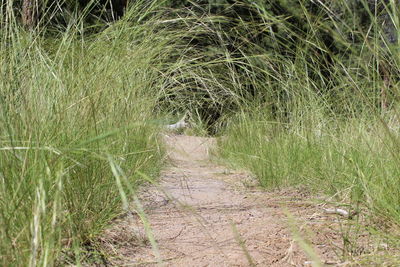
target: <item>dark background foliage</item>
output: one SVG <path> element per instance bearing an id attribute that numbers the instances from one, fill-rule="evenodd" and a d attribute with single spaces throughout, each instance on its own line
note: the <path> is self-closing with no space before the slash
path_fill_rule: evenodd
<path id="1" fill-rule="evenodd" d="M 335 104 L 336 99 L 354 97 L 354 92 L 333 90 L 340 87 L 343 81 L 336 65 L 346 63 L 349 70 L 356 69 L 359 77 L 366 75 L 360 67 L 360 63 L 371 68 L 377 67 L 382 80 L 390 87 L 398 78 L 396 58 L 392 56 L 397 45 L 396 15 L 399 1 L 379 0 L 335 0 L 331 1 L 297 0 L 266 0 L 262 1 L 202 0 L 185 1 L 181 0 L 158 1 L 154 0 L 141 1 L 137 0 L 100 0 L 96 1 L 84 0 L 58 0 L 41 2 L 40 24 L 49 28 L 64 28 L 76 13 L 85 14 L 86 22 L 91 30 L 85 33 L 102 31 L 110 22 L 120 19 L 129 5 L 138 5 L 149 6 L 153 4 L 160 6 L 153 13 L 163 13 L 165 17 L 197 17 L 197 22 L 203 29 L 182 38 L 182 44 L 191 47 L 190 54 L 186 55 L 180 51 L 175 55 L 171 55 L 171 62 L 182 56 L 188 60 L 197 56 L 196 62 L 191 62 L 193 77 L 181 77 L 178 72 L 170 73 L 172 82 L 166 85 L 166 95 L 160 99 L 160 107 L 176 109 L 171 103 L 186 103 L 179 108 L 194 110 L 210 125 L 216 125 L 223 115 L 230 112 L 236 112 L 240 101 L 256 99 L 261 102 L 270 103 L 272 114 L 286 113 L 285 107 L 279 106 L 282 102 L 289 102 L 290 94 L 282 90 L 279 81 L 269 77 L 275 75 L 275 79 L 287 79 L 281 73 L 282 64 L 289 62 L 295 65 L 299 58 L 307 62 L 307 75 L 319 92 L 331 99 L 332 107 L 337 113 L 347 111 Z M 208 72 L 218 76 L 218 84 L 199 82 L 197 78 Z M 232 83 L 224 73 L 233 70 L 240 79 L 240 88 L 232 88 Z M 363 47 L 373 45 L 377 43 L 382 51 L 377 54 L 368 53 Z M 268 90 L 257 88 L 254 84 L 255 79 L 268 81 Z M 262 55 L 269 55 L 270 61 L 259 58 L 248 59 L 247 55 Z M 20 0 L 14 2 L 16 11 L 20 14 L 22 2 L 35 0 Z M 229 54 L 231 63 L 222 62 L 225 54 Z M 239 96 L 235 98 L 226 94 L 225 88 Z M 186 22 L 181 25 L 173 25 L 183 29 L 188 26 Z M 389 104 L 376 102 L 376 106 Z M 248 65 L 260 67 L 248 69 Z M 210 93 L 209 88 L 213 88 L 215 94 Z M 201 21 L 206 16 L 212 19 Z"/>
<path id="2" fill-rule="evenodd" d="M 359 96 L 350 90 L 341 90 L 344 86 L 342 76 L 350 73 L 338 73 L 341 69 L 345 71 L 354 70 L 354 76 L 359 77 L 367 76 L 367 68 L 378 68 L 380 77 L 385 82 L 385 86 L 390 87 L 398 78 L 396 58 L 392 56 L 397 45 L 396 20 L 397 7 L 388 1 L 363 0 L 347 1 L 321 1 L 301 0 L 295 1 L 277 0 L 255 1 L 238 1 L 220 0 L 218 1 L 169 1 L 169 7 L 185 8 L 196 14 L 224 17 L 216 23 L 210 23 L 206 25 L 211 30 L 191 37 L 189 44 L 209 56 L 201 59 L 210 62 L 220 57 L 227 50 L 233 62 L 230 66 L 242 77 L 240 92 L 243 97 L 249 99 L 258 98 L 261 102 L 270 103 L 272 113 L 286 114 L 285 107 L 279 106 L 277 99 L 289 102 L 291 96 L 286 92 L 281 90 L 280 81 L 271 81 L 269 93 L 254 86 L 254 79 L 267 80 L 265 72 L 276 73 L 276 77 L 283 79 L 291 77 L 283 77 L 280 70 L 283 66 L 272 61 L 267 64 L 260 59 L 259 65 L 264 71 L 246 68 L 247 62 L 242 59 L 246 55 L 270 54 L 279 63 L 290 61 L 294 64 L 301 58 L 307 62 L 307 74 L 318 92 L 329 98 L 335 112 L 354 112 L 336 104 L 344 99 L 353 99 Z M 221 101 L 212 101 L 212 106 L 207 105 L 208 101 L 204 101 L 200 108 L 211 123 L 217 122 L 221 115 L 228 110 L 235 111 L 235 102 L 228 103 L 222 99 Z M 375 103 L 377 107 L 390 105 L 385 101 L 377 97 Z M 218 70 L 224 73 L 227 69 L 220 65 Z M 379 53 L 370 53 L 371 49 L 380 49 Z M 346 63 L 346 70 L 337 65 Z M 249 78 L 247 74 L 251 70 L 253 76 Z M 193 91 L 199 90 L 198 87 L 189 89 Z M 258 60 L 253 58 L 252 65 Z M 379 48 L 372 48 L 377 43 Z M 372 82 L 367 78 L 364 82 Z M 365 50 L 365 46 L 371 47 Z"/>

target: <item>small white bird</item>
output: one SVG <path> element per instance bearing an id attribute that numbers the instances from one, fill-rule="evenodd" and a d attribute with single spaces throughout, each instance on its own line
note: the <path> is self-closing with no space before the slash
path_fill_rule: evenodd
<path id="1" fill-rule="evenodd" d="M 177 123 L 164 126 L 167 127 L 165 128 L 170 130 L 181 129 L 185 128 L 189 125 L 188 124 L 185 120 L 186 120 L 187 114 L 188 113 L 187 111 L 184 115 Z"/>

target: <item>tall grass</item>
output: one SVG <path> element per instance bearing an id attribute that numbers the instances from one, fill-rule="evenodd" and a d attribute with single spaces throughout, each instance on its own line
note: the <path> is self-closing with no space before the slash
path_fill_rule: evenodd
<path id="1" fill-rule="evenodd" d="M 112 172 L 110 162 L 122 168 L 134 189 L 140 183 L 142 175 L 153 177 L 157 175 L 160 165 L 161 153 L 157 135 L 158 127 L 152 112 L 156 102 L 157 89 L 161 87 L 163 80 L 160 71 L 174 44 L 175 36 L 165 36 L 159 31 L 154 33 L 155 18 L 151 23 L 139 22 L 145 11 L 133 8 L 124 19 L 110 26 L 100 33 L 86 36 L 80 19 L 69 24 L 64 32 L 48 34 L 36 28 L 36 32 L 26 32 L 14 24 L 1 30 L 0 71 L 1 75 L 0 106 L 0 266 L 39 266 L 73 264 L 83 261 L 92 242 L 110 220 L 122 212 L 119 189 Z"/>
<path id="2" fill-rule="evenodd" d="M 268 50 L 255 55 L 244 54 L 242 62 L 256 70 L 253 87 L 263 96 L 263 100 L 249 101 L 250 104 L 240 106 L 238 114 L 229 120 L 228 125 L 219 144 L 222 156 L 234 164 L 250 170 L 258 177 L 261 185 L 269 189 L 293 186 L 300 186 L 314 192 L 323 192 L 357 209 L 361 207 L 367 210 L 374 227 L 389 227 L 394 240 L 398 237 L 400 221 L 400 179 L 399 137 L 398 88 L 398 63 L 397 43 L 389 43 L 378 20 L 373 19 L 366 29 L 361 28 L 354 15 L 352 25 L 337 17 L 317 17 L 305 8 L 297 10 L 298 16 L 309 19 L 308 29 L 301 31 L 283 19 L 279 22 L 281 29 L 294 38 L 301 33 L 302 37 L 295 46 L 288 40 L 288 45 L 277 43 L 278 47 L 286 51 L 286 57 L 280 53 L 272 54 Z M 347 53 L 332 53 L 322 41 L 321 33 L 331 32 L 334 44 L 348 48 Z M 277 18 L 272 16 L 269 11 L 260 7 L 259 15 L 264 18 L 266 23 L 276 23 Z M 345 33 L 343 26 L 358 38 L 361 42 L 352 42 Z M 388 12 L 392 18 L 398 18 L 398 10 L 391 8 Z M 381 67 L 387 63 L 389 74 L 382 74 Z M 326 11 L 332 15 L 335 11 L 325 7 Z M 393 23 L 398 27 L 397 20 L 393 19 Z M 386 105 L 382 104 L 382 98 L 387 101 Z M 326 55 L 330 61 L 325 65 Z M 382 89 L 389 95 L 386 99 Z"/>

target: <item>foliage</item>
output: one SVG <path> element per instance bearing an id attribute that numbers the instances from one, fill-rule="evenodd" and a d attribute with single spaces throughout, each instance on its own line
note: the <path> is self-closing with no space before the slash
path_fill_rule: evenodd
<path id="1" fill-rule="evenodd" d="M 371 14 L 370 1 L 355 1 L 351 4 L 346 1 L 333 1 L 317 10 L 312 10 L 299 2 L 297 7 L 293 8 L 292 15 L 279 17 L 269 9 L 259 8 L 259 16 L 268 22 L 262 42 L 276 45 L 274 54 L 268 45 L 258 45 L 257 53 L 247 50 L 241 60 L 243 65 L 252 67 L 253 85 L 261 98 L 245 101 L 246 105 L 240 105 L 236 114 L 227 120 L 227 125 L 219 144 L 221 155 L 235 166 L 248 169 L 256 175 L 261 185 L 267 189 L 287 187 L 299 187 L 314 193 L 324 193 L 332 200 L 361 213 L 362 218 L 367 218 L 370 232 L 383 231 L 386 242 L 398 248 L 399 222 L 399 153 L 400 144 L 399 133 L 399 122 L 398 45 L 391 29 L 388 34 L 380 16 Z M 384 9 L 390 14 L 393 24 L 397 24 L 398 10 Z M 388 106 L 379 105 L 384 98 L 387 92 Z"/>
<path id="2" fill-rule="evenodd" d="M 79 34 L 79 25 L 70 25 L 69 30 L 60 34 L 58 38 L 44 37 L 36 33 L 28 33 L 16 28 L 9 31 L 2 29 L 1 52 L 0 127 L 1 131 L 0 140 L 0 265 L 12 265 L 21 266 L 78 264 L 85 259 L 85 250 L 89 250 L 98 235 L 112 218 L 122 213 L 119 186 L 113 175 L 111 167 L 124 170 L 131 187 L 136 188 L 142 181 L 140 173 L 156 178 L 161 162 L 161 155 L 157 133 L 159 126 L 153 120 L 152 108 L 155 104 L 154 93 L 162 82 L 158 75 L 166 52 L 173 47 L 173 39 L 167 39 L 162 35 L 151 34 L 152 24 L 139 25 L 134 23 L 120 22 L 97 35 L 83 36 Z M 122 187 L 126 188 L 127 184 L 122 183 Z"/>
<path id="3" fill-rule="evenodd" d="M 332 111 L 349 116 L 362 112 L 371 106 L 379 107 L 384 101 L 384 106 L 393 106 L 398 94 L 393 86 L 397 81 L 398 67 L 397 39 L 395 29 L 397 11 L 392 9 L 390 4 L 373 6 L 369 1 L 344 1 L 339 0 L 326 3 L 315 1 L 232 1 L 221 1 L 215 4 L 207 1 L 186 2 L 183 9 L 167 10 L 171 18 L 181 17 L 181 20 L 174 20 L 174 27 L 189 33 L 181 45 L 186 49 L 171 57 L 172 61 L 181 64 L 170 74 L 171 82 L 165 85 L 165 96 L 160 100 L 162 109 L 166 108 L 185 110 L 189 109 L 209 124 L 212 132 L 216 132 L 219 125 L 224 124 L 225 118 L 240 110 L 242 106 L 255 101 L 268 105 L 271 113 L 276 118 L 288 115 L 292 94 L 284 90 L 282 84 L 291 74 L 287 72 L 287 65 L 302 67 L 312 90 L 330 99 L 329 104 Z M 390 87 L 386 96 L 381 96 L 383 83 Z M 360 91 L 360 84 L 369 92 Z M 259 79 L 263 81 L 263 85 L 258 84 Z M 367 98 L 360 96 L 367 93 Z"/>

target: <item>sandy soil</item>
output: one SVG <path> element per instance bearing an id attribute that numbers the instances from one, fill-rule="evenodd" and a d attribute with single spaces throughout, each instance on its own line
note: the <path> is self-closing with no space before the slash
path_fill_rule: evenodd
<path id="1" fill-rule="evenodd" d="M 121 218 L 107 231 L 102 239 L 103 248 L 108 254 L 108 266 L 152 266 L 160 263 L 164 266 L 310 266 L 315 262 L 304 251 L 295 240 L 295 233 L 299 231 L 302 240 L 307 240 L 316 252 L 324 265 L 329 264 L 336 265 L 340 263 L 338 256 L 342 247 L 342 239 L 335 229 L 340 222 L 339 216 L 323 215 L 320 207 L 305 196 L 293 191 L 265 192 L 255 186 L 255 181 L 245 172 L 233 171 L 215 163 L 210 156 L 210 149 L 215 144 L 215 139 L 178 135 L 165 136 L 165 140 L 169 153 L 169 164 L 162 172 L 159 184 L 145 187 L 140 197 L 157 243 L 159 256 L 148 240 L 141 219 L 136 215 Z M 295 219 L 288 219 L 288 211 Z"/>

